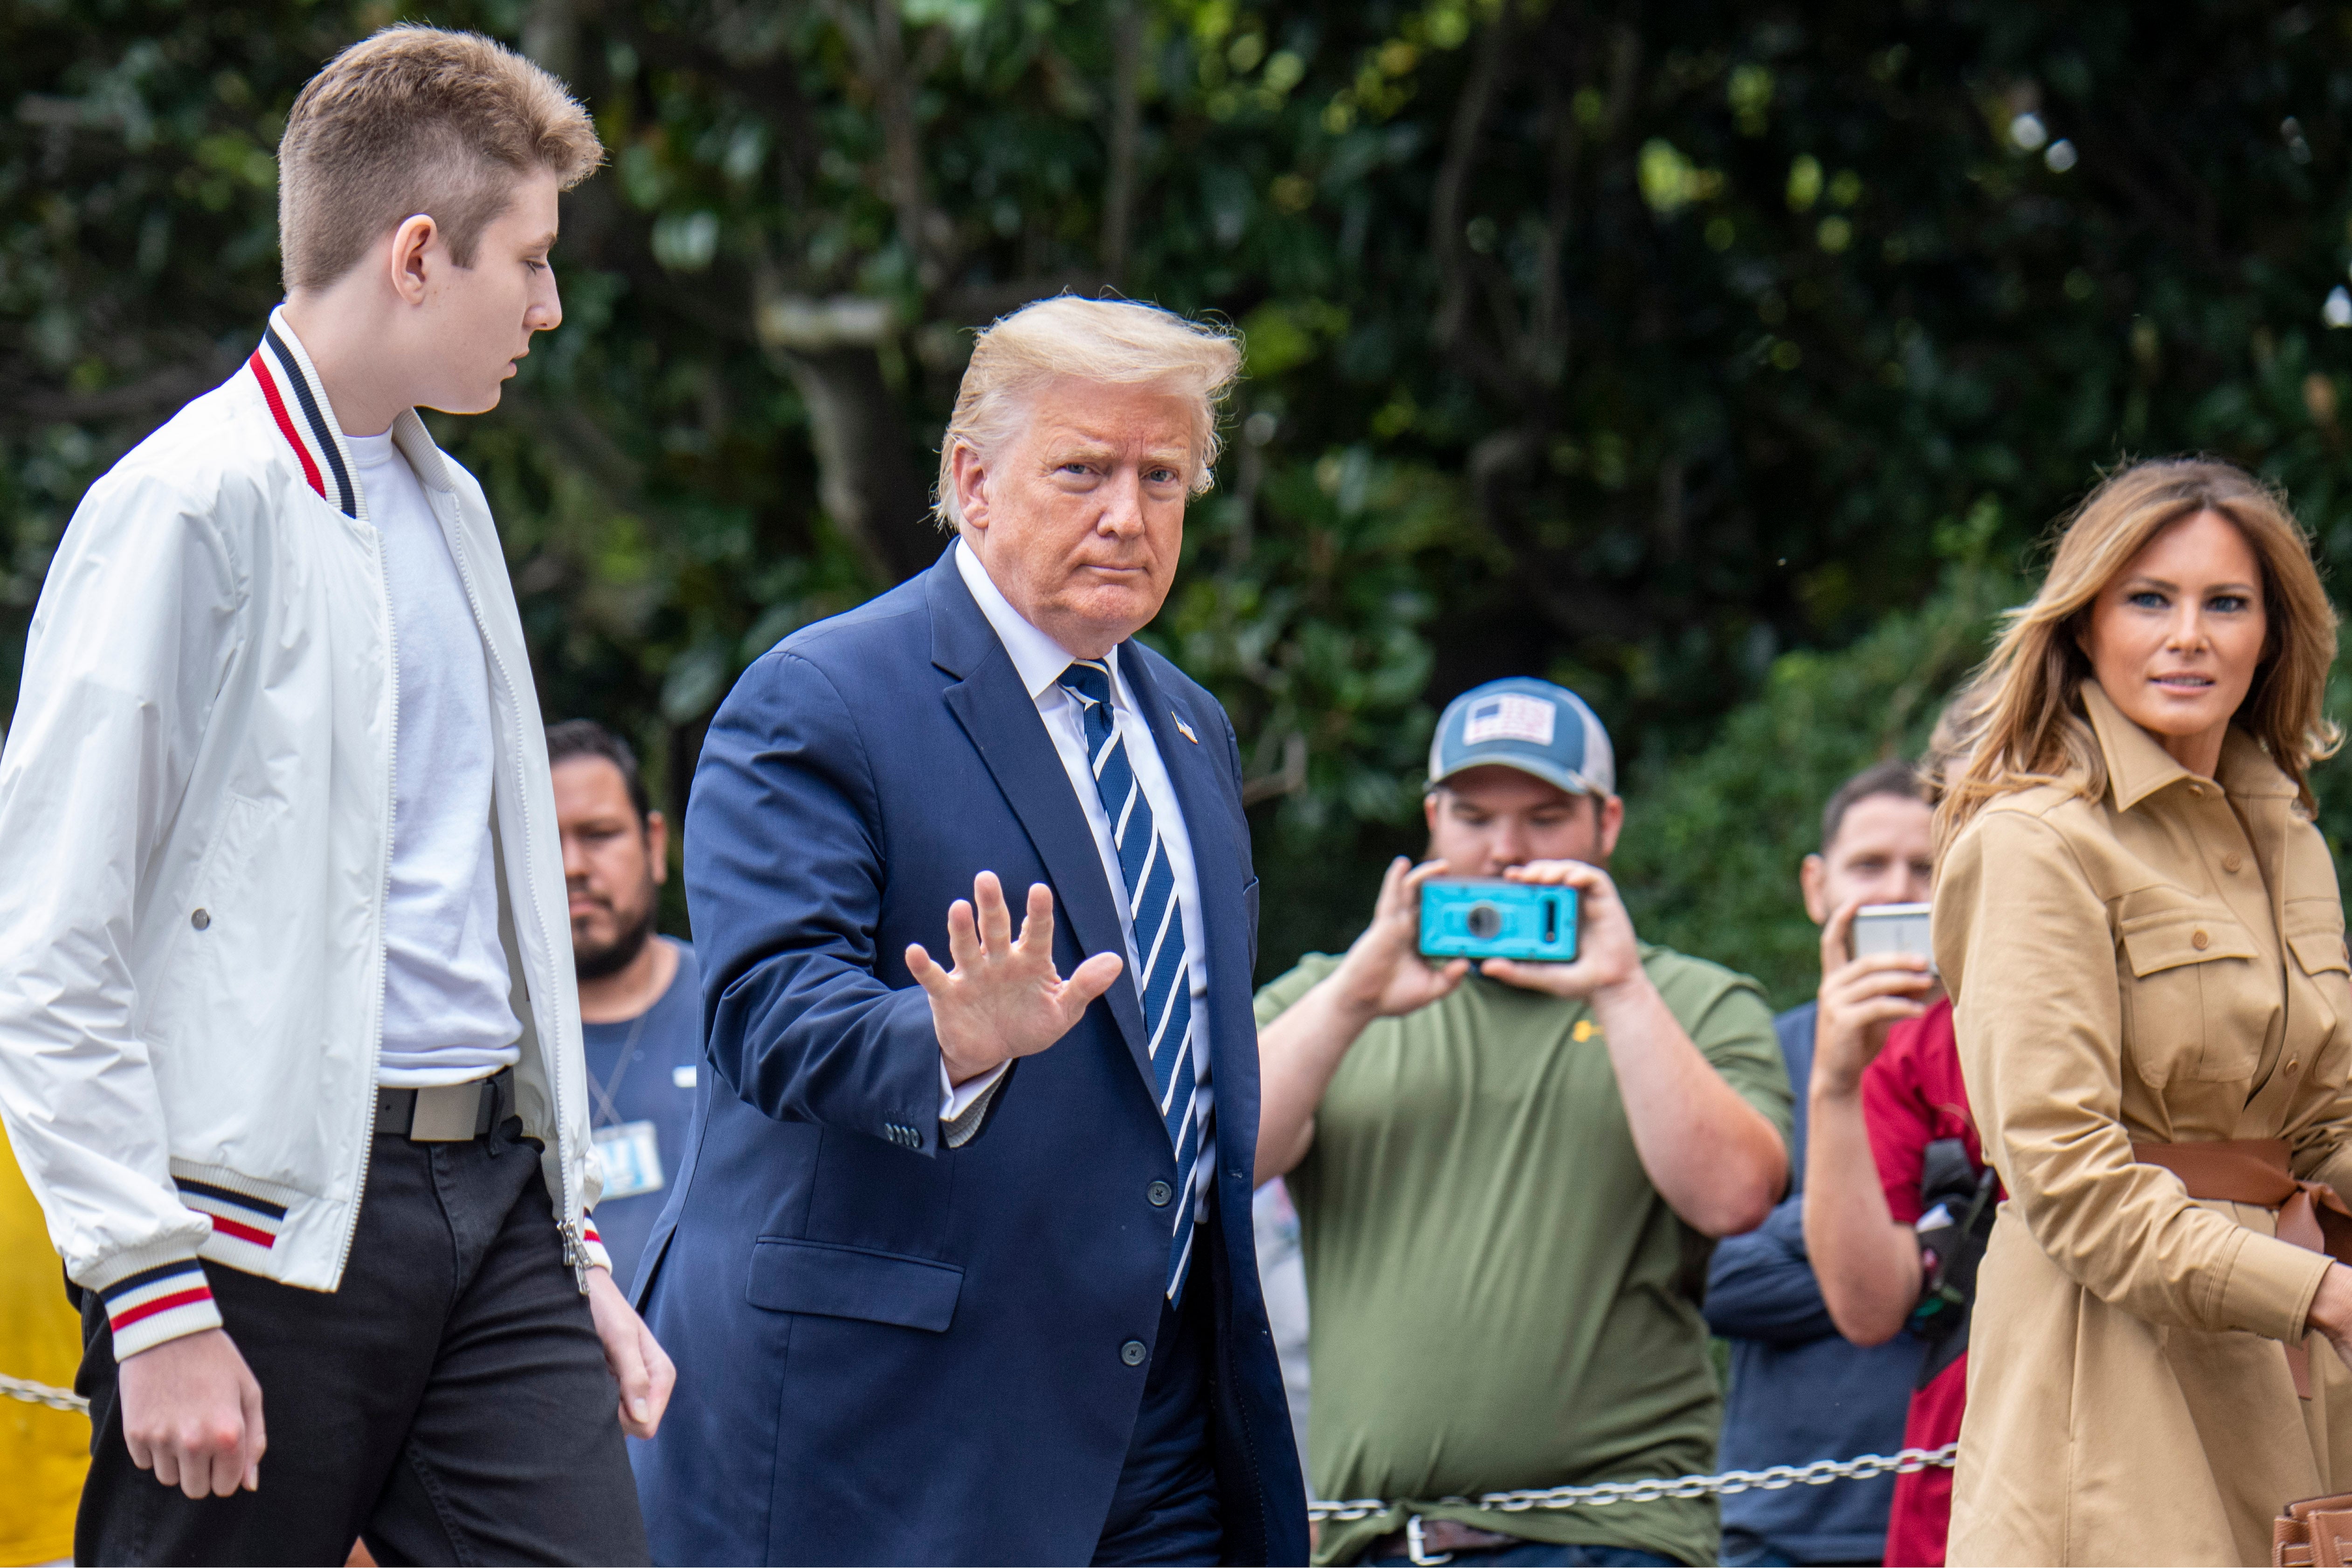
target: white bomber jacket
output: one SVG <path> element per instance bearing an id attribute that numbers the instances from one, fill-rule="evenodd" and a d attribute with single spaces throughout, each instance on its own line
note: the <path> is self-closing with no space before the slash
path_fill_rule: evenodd
<path id="1" fill-rule="evenodd" d="M 71 1279 L 106 1301 L 118 1357 L 220 1323 L 197 1258 L 313 1290 L 336 1289 L 352 1246 L 372 1144 L 384 988 L 383 917 L 392 855 L 397 671 L 383 550 L 323 387 L 280 310 L 247 364 L 128 453 L 84 498 L 54 558 L 32 623 L 16 720 L 0 757 L 0 1113 Z M 516 1094 L 527 1133 L 540 1140 L 557 1225 L 575 1269 L 608 1263 L 586 1213 L 597 1197 L 562 867 L 542 727 L 504 555 L 482 490 L 405 411 L 394 430 L 446 532 L 488 653 L 497 767 L 492 824 L 505 944 L 522 1035 Z"/>

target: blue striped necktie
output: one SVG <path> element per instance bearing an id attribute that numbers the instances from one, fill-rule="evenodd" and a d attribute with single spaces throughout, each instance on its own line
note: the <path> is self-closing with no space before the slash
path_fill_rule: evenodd
<path id="1" fill-rule="evenodd" d="M 1192 992 L 1186 946 L 1172 868 L 1114 720 L 1108 667 L 1100 661 L 1076 660 L 1059 678 L 1059 683 L 1081 707 L 1092 774 L 1108 821 L 1129 900 L 1133 946 L 1140 963 L 1139 989 L 1157 1103 L 1174 1151 L 1177 1174 L 1166 1294 L 1171 1302 L 1179 1299 L 1190 1259 L 1197 1207 L 1194 1193 L 1195 1169 L 1206 1133 L 1206 1116 L 1195 1116 L 1198 1079 L 1192 1041 Z"/>

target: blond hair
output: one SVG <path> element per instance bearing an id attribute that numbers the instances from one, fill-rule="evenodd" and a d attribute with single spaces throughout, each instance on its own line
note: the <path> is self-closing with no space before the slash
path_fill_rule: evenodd
<path id="1" fill-rule="evenodd" d="M 978 334 L 941 446 L 933 511 L 942 527 L 953 529 L 962 521 L 952 479 L 954 452 L 966 446 L 986 459 L 997 456 L 1016 434 L 1034 393 L 1047 383 L 1065 378 L 1122 385 L 1163 385 L 1194 400 L 1188 488 L 1194 496 L 1208 490 L 1220 447 L 1216 407 L 1238 376 L 1242 357 L 1236 335 L 1230 330 L 1195 324 L 1156 306 L 1120 300 L 1097 300 L 1064 296 L 1033 302 L 1002 318 Z"/>
<path id="2" fill-rule="evenodd" d="M 2079 642 L 2099 593 L 2158 534 L 2179 521 L 2210 511 L 2233 524 L 2260 561 L 2267 637 L 2253 681 L 2232 720 L 2296 785 L 2305 809 L 2315 807 L 2306 778 L 2312 763 L 2334 753 L 2343 734 L 2321 711 L 2326 678 L 2336 652 L 2336 616 L 2319 580 L 2307 537 L 2280 493 L 2231 465 L 2202 458 L 2143 461 L 2107 477 L 2084 500 L 2063 530 L 2044 583 L 2031 603 L 2012 612 L 1990 657 L 1947 712 L 1955 731 L 1946 742 L 1958 753 L 1947 772 L 1935 825 L 1938 857 L 1985 804 L 2001 795 L 2045 784 L 2066 783 L 2083 798 L 2097 799 L 2108 787 L 2105 760 L 2081 703 L 2080 689 L 2092 667 Z"/>
<path id="3" fill-rule="evenodd" d="M 385 28 L 343 50 L 305 86 L 292 108 L 278 150 L 279 225 L 284 284 L 289 291 L 328 287 L 347 274 L 371 247 L 412 215 L 430 215 L 457 265 L 470 268 L 482 230 L 507 209 L 518 180 L 544 169 L 567 191 L 594 172 L 604 152 L 588 113 L 553 77 L 534 63 L 482 36 L 403 24 Z"/>

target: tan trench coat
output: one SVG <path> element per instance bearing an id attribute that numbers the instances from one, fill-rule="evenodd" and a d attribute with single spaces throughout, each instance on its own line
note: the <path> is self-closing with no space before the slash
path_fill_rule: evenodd
<path id="1" fill-rule="evenodd" d="M 2296 808 L 2294 785 L 2245 735 L 2231 731 L 2214 783 L 2189 774 L 2089 682 L 2082 695 L 2110 770 L 2109 794 L 2092 802 L 2051 785 L 2004 797 L 1982 810 L 1948 851 L 1935 900 L 1934 948 L 1955 1000 L 1958 1046 L 1975 1120 L 2007 1190 L 1979 1281 L 1949 1549 L 1952 1564 L 2269 1563 L 2269 1522 L 2286 1500 L 2352 1488 L 2352 1379 L 2322 1335 L 2308 1339 L 2315 1398 L 2297 1398 L 2280 1342 L 2298 1340 L 2328 1258 L 2276 1239 L 2269 1210 L 2188 1198 L 2177 1176 L 2133 1159 L 2130 1142 L 2286 1138 L 2295 1172 L 2352 1196 L 2352 1001 L 2336 876 L 2321 836 Z"/>

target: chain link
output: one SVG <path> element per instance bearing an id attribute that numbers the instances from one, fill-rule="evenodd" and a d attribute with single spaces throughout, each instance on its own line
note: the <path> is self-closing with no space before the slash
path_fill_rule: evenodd
<path id="1" fill-rule="evenodd" d="M 0 1375 L 0 1396 L 62 1410 L 88 1415 L 88 1401 L 69 1391 L 30 1381 Z"/>
<path id="2" fill-rule="evenodd" d="M 1455 1497 L 1437 1500 L 1438 1504 L 1506 1513 L 1733 1494 L 1753 1489 L 1778 1490 L 1799 1485 L 1814 1486 L 1956 1465 L 1957 1441 L 1935 1449 L 1906 1448 L 1892 1456 L 1866 1455 L 1845 1460 L 1824 1459 L 1801 1466 L 1774 1466 L 1759 1471 L 1735 1470 L 1711 1475 L 1560 1487 L 1545 1490 L 1520 1490 L 1484 1493 L 1474 1500 Z M 1310 1502 L 1309 1518 L 1318 1522 L 1353 1521 L 1386 1514 L 1402 1506 L 1381 1499 Z"/>

